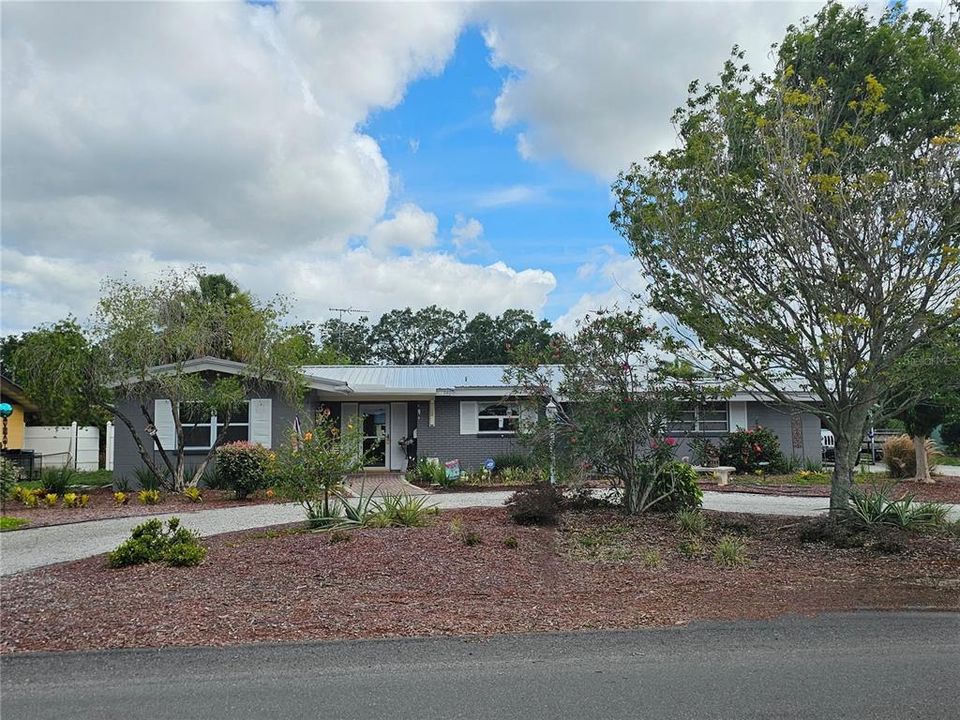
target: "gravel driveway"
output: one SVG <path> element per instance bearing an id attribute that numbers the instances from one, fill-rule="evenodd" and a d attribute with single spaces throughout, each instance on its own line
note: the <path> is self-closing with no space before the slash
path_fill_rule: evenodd
<path id="1" fill-rule="evenodd" d="M 41 566 L 70 561 L 108 552 L 129 536 L 131 529 L 144 521 L 144 517 L 126 517 L 12 531 L 0 535 L 0 575 L 8 575 Z M 196 512 L 184 517 L 184 525 L 204 536 L 300 521 L 304 518 L 300 506 L 293 504 L 270 504 L 245 507 L 217 509 Z M 739 493 L 704 492 L 704 509 L 728 512 L 801 516 L 814 516 L 827 511 L 829 498 L 776 496 Z M 430 501 L 442 509 L 499 506 L 512 495 L 511 491 L 480 492 L 435 494 Z M 950 517 L 960 518 L 960 505 L 952 505 Z M 165 520 L 176 514 L 151 516 Z"/>

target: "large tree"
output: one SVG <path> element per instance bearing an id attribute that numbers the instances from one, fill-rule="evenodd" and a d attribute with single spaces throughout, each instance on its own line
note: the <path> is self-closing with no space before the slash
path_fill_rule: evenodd
<path id="1" fill-rule="evenodd" d="M 836 437 L 836 462 L 832 482 L 831 511 L 846 509 L 861 440 L 869 414 L 878 411 L 877 421 L 897 410 L 885 400 L 896 382 L 892 369 L 914 347 L 930 341 L 958 320 L 960 282 L 960 37 L 957 22 L 894 7 L 875 20 L 863 9 L 829 4 L 801 26 L 788 28 L 772 74 L 753 75 L 737 50 L 716 84 L 692 83 L 688 103 L 675 114 L 679 146 L 634 165 L 613 186 L 619 202 L 611 217 L 652 279 L 650 299 L 655 308 L 676 319 L 676 328 L 691 344 L 691 358 L 794 407 L 817 414 Z M 819 402 L 800 401 L 790 387 L 814 393 Z"/>
<path id="2" fill-rule="evenodd" d="M 950 332 L 933 343 L 918 346 L 901 362 L 893 373 L 896 383 L 893 390 L 886 398 L 887 403 L 897 409 L 894 416 L 903 423 L 914 444 L 916 467 L 916 480 L 920 482 L 933 482 L 928 461 L 928 439 L 935 429 L 943 424 L 954 413 L 960 410 L 960 326 L 954 326 Z"/>
<path id="3" fill-rule="evenodd" d="M 444 359 L 444 363 L 489 364 L 508 364 L 520 349 L 543 352 L 547 347 L 554 336 L 551 325 L 547 320 L 538 320 L 528 311 L 521 309 L 508 309 L 499 316 L 494 317 L 482 312 L 477 314 L 466 324 L 462 335 Z"/>
<path id="4" fill-rule="evenodd" d="M 432 305 L 415 311 L 410 308 L 398 309 L 385 313 L 372 329 L 370 338 L 374 355 L 383 362 L 403 365 L 424 364 L 438 364 L 445 358 L 462 335 L 467 319 L 466 314 Z"/>
<path id="5" fill-rule="evenodd" d="M 373 355 L 373 350 L 371 344 L 371 329 L 368 318 L 364 316 L 354 321 L 346 321 L 340 318 L 331 318 L 320 324 L 319 332 L 323 339 L 321 351 L 329 357 L 340 357 L 344 363 L 359 364 L 369 363 Z M 317 363 L 321 364 L 333 364 L 331 363 Z"/>
<path id="6" fill-rule="evenodd" d="M 609 312 L 601 309 L 581 320 L 572 336 L 557 336 L 550 345 L 548 365 L 542 353 L 530 352 L 520 355 L 507 370 L 506 377 L 526 404 L 519 438 L 542 463 L 560 461 L 565 474 L 583 471 L 608 475 L 618 483 L 624 495 L 624 506 L 629 514 L 641 513 L 670 498 L 675 491 L 674 438 L 666 436 L 671 424 L 679 418 L 686 404 L 705 397 L 682 366 L 667 362 L 674 345 L 662 332 L 644 320 L 642 313 L 632 310 Z M 557 410 L 556 421 L 546 417 L 544 403 L 552 399 Z"/>
<path id="7" fill-rule="evenodd" d="M 3 368 L 39 407 L 39 422 L 43 425 L 69 425 L 74 421 L 81 425 L 104 425 L 110 417 L 102 408 L 90 403 L 83 392 L 85 384 L 85 369 L 89 366 L 94 350 L 75 318 L 69 317 L 56 323 L 39 326 L 19 336 L 12 336 L 4 340 L 4 349 L 9 348 Z"/>
<path id="8" fill-rule="evenodd" d="M 176 490 L 198 482 L 217 447 L 226 439 L 231 417 L 250 393 L 268 383 L 295 399 L 303 387 L 296 344 L 290 342 L 292 330 L 283 323 L 287 307 L 280 297 L 264 304 L 245 294 L 241 311 L 236 309 L 225 323 L 222 303 L 209 301 L 200 290 L 199 274 L 193 270 L 185 272 L 170 271 L 152 285 L 144 285 L 125 278 L 107 280 L 90 327 L 96 351 L 86 370 L 85 392 L 90 401 L 113 413 L 131 433 L 146 467 L 166 486 Z M 184 431 L 189 407 L 207 415 L 215 412 L 224 430 L 189 476 L 184 450 Z M 239 374 L 208 377 L 192 371 L 186 362 L 215 355 L 229 347 L 232 359 L 244 364 Z M 164 448 L 156 431 L 153 399 L 170 400 L 178 447 Z M 137 428 L 145 426 L 153 441 L 150 445 L 142 442 Z"/>

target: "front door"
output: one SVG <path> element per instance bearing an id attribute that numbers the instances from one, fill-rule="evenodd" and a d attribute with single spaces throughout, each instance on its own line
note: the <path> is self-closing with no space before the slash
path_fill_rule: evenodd
<path id="1" fill-rule="evenodd" d="M 389 404 L 360 404 L 358 410 L 361 420 L 363 432 L 362 439 L 362 447 L 366 457 L 365 467 L 375 469 L 387 469 L 389 458 L 388 428 L 389 424 Z"/>

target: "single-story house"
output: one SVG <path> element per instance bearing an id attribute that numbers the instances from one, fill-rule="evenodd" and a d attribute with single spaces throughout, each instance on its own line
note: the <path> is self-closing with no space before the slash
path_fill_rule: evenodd
<path id="1" fill-rule="evenodd" d="M 515 389 L 504 382 L 504 365 L 464 365 L 376 366 L 331 365 L 303 367 L 308 391 L 302 405 L 293 406 L 278 393 L 268 389 L 249 397 L 244 409 L 233 415 L 227 432 L 231 440 L 248 440 L 272 448 L 286 439 L 297 417 L 302 421 L 326 407 L 342 425 L 355 416 L 362 419 L 364 446 L 372 458 L 368 471 L 400 471 L 406 468 L 407 456 L 445 461 L 457 459 L 465 469 L 479 468 L 487 458 L 522 451 L 515 434 L 522 410 Z M 779 409 L 744 393 L 690 410 L 689 417 L 684 419 L 688 434 L 719 439 L 733 428 L 763 425 L 777 433 L 785 454 L 820 460 L 820 421 L 814 416 Z M 196 418 L 185 430 L 186 453 L 197 455 L 198 462 L 216 440 L 224 425 L 215 416 Z M 135 443 L 124 423 L 116 422 L 114 472 L 129 479 L 141 462 Z M 167 450 L 177 447 L 170 400 L 155 399 L 153 411 L 158 439 Z M 184 364 L 188 372 L 241 374 L 244 366 L 231 361 L 205 357 Z M 138 407 L 132 402 L 122 409 L 135 423 L 143 419 Z M 145 448 L 153 444 L 145 428 L 139 430 Z M 679 455 L 684 454 L 685 446 L 681 443 Z"/>

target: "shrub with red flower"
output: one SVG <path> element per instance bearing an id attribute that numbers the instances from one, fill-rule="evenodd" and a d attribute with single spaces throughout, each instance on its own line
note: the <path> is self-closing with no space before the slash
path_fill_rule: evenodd
<path id="1" fill-rule="evenodd" d="M 729 434 L 720 444 L 720 464 L 735 467 L 740 473 L 752 473 L 762 469 L 769 473 L 776 473 L 783 470 L 785 463 L 780 447 L 779 439 L 770 429 L 755 425 L 754 429 L 738 430 Z"/>

